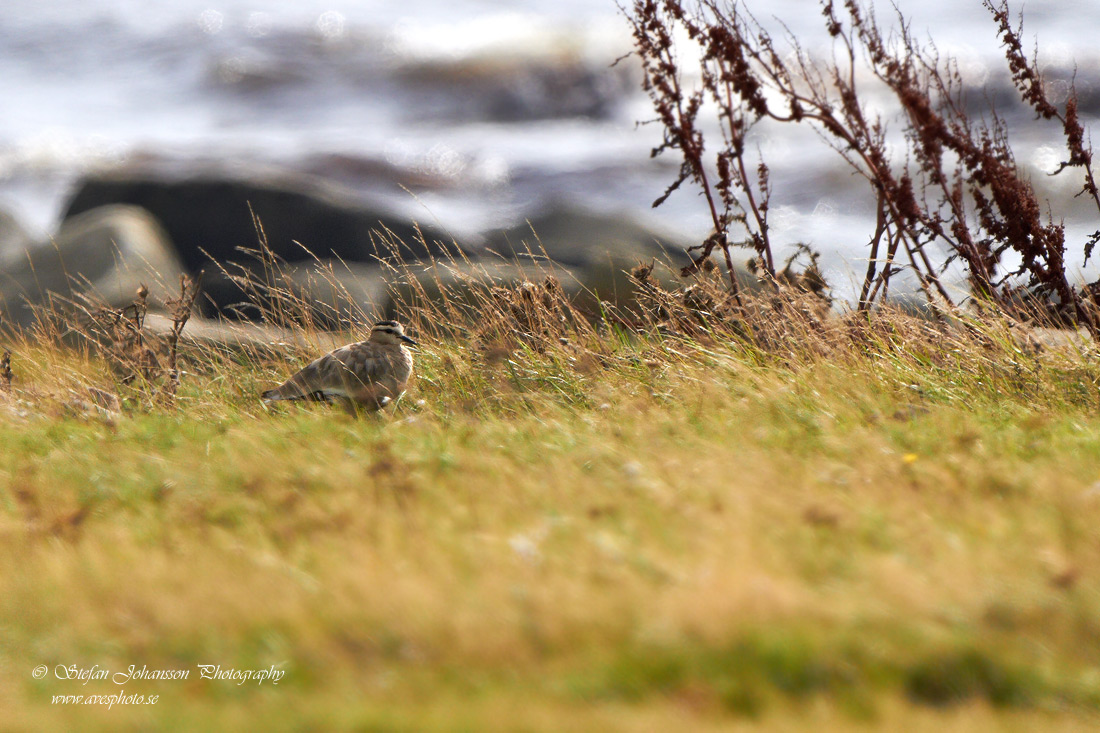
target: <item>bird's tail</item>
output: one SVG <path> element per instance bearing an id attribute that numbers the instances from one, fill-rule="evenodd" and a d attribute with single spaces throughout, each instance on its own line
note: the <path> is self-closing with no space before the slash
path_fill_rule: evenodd
<path id="1" fill-rule="evenodd" d="M 285 400 L 294 400 L 307 399 L 311 396 L 303 392 L 299 385 L 289 382 L 274 389 L 268 390 L 261 393 L 261 399 L 267 402 Z"/>
<path id="2" fill-rule="evenodd" d="M 290 381 L 276 388 L 262 392 L 260 396 L 263 401 L 268 402 L 287 400 L 325 401 L 325 397 L 323 393 L 319 391 L 309 392 L 299 384 Z"/>

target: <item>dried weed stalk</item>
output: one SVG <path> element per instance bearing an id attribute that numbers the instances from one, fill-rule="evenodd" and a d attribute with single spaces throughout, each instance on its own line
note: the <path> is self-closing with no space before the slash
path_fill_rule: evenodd
<path id="1" fill-rule="evenodd" d="M 68 326 L 62 336 L 75 336 L 104 357 L 111 370 L 122 385 L 137 388 L 148 395 L 160 397 L 170 403 L 174 401 L 179 386 L 180 376 L 178 352 L 179 340 L 194 308 L 202 273 L 197 277 L 181 275 L 179 296 L 168 301 L 170 326 L 161 334 L 147 328 L 149 290 L 144 284 L 139 287 L 133 301 L 123 308 L 113 308 L 99 304 L 92 295 L 80 295 L 72 305 L 76 307 L 66 318 Z"/>
<path id="2" fill-rule="evenodd" d="M 127 386 L 137 383 L 152 384 L 162 371 L 160 361 L 154 348 L 156 341 L 145 332 L 145 322 L 148 312 L 149 289 L 141 284 L 132 303 L 120 309 L 100 305 L 90 296 L 81 296 L 78 311 L 70 325 L 70 332 L 76 334 L 104 356 L 111 369 L 122 384 Z"/>
<path id="3" fill-rule="evenodd" d="M 742 5 L 711 0 L 637 0 L 628 16 L 634 31 L 635 50 L 644 70 L 644 83 L 665 134 L 654 155 L 676 148 L 683 159 L 679 174 L 655 206 L 688 179 L 699 186 L 711 213 L 713 230 L 683 274 L 696 273 L 717 247 L 723 251 L 731 276 L 733 297 L 739 300 L 729 252 L 732 226 L 743 229 L 764 280 L 778 280 L 767 216 L 771 194 L 765 162 L 752 166 L 745 159 L 749 132 L 763 120 L 784 124 L 808 124 L 867 182 L 878 212 L 859 298 L 860 311 L 886 298 L 892 278 L 905 269 L 914 275 L 930 302 L 951 308 L 954 304 L 940 278 L 956 259 L 966 267 L 972 296 L 1010 311 L 1024 289 L 1047 313 L 1061 324 L 1079 324 L 1100 335 L 1100 315 L 1096 306 L 1100 282 L 1076 288 L 1066 272 L 1064 227 L 1045 214 L 1030 183 L 1016 165 L 1004 121 L 992 110 L 988 120 L 974 120 L 965 112 L 963 80 L 954 61 L 917 42 L 899 12 L 900 32 L 887 39 L 872 12 L 855 0 L 821 2 L 824 23 L 838 50 L 830 62 L 816 61 L 790 37 L 788 53 L 779 51 L 770 36 Z M 1057 172 L 1078 168 L 1085 178 L 1082 191 L 1100 205 L 1086 133 L 1079 120 L 1073 87 L 1061 110 L 1046 97 L 1036 61 L 1023 55 L 1019 27 L 1011 27 L 1007 4 L 986 0 L 1005 48 L 1009 69 L 1022 99 L 1036 110 L 1039 118 L 1060 121 L 1069 155 Z M 903 111 L 904 164 L 888 152 L 887 122 L 867 109 L 857 80 L 861 66 L 894 96 Z M 689 89 L 673 39 L 682 31 L 698 52 L 700 85 Z M 709 159 L 699 118 L 707 102 L 714 108 L 723 140 Z M 1082 245 L 1086 260 L 1100 237 L 1099 230 Z M 947 255 L 937 259 L 929 254 L 931 244 L 946 245 Z M 1007 272 L 1001 263 L 1009 251 L 1020 264 Z"/>
<path id="4" fill-rule="evenodd" d="M 0 392 L 10 393 L 12 385 L 13 374 L 11 367 L 11 351 L 5 350 L 0 358 Z"/>
<path id="5" fill-rule="evenodd" d="M 166 374 L 165 391 L 170 397 L 174 398 L 179 386 L 180 381 L 178 363 L 178 345 L 179 339 L 195 307 L 196 300 L 199 293 L 203 274 L 201 270 L 195 278 L 185 274 L 180 274 L 180 292 L 178 297 L 167 301 L 170 310 L 171 326 L 166 338 L 168 351 L 165 369 Z"/>

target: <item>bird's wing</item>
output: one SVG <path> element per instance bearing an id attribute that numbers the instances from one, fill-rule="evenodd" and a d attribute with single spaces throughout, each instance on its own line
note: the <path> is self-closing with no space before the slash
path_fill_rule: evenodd
<path id="1" fill-rule="evenodd" d="M 264 400 L 285 400 L 314 399 L 319 397 L 322 385 L 321 373 L 323 364 L 330 355 L 326 355 L 312 362 L 289 378 L 286 382 L 274 389 L 266 391 L 261 395 Z"/>
<path id="2" fill-rule="evenodd" d="M 383 353 L 370 343 L 362 342 L 347 345 L 336 350 L 319 360 L 323 362 L 318 368 L 325 376 L 326 384 L 352 385 L 356 386 L 388 381 L 392 378 L 393 366 Z"/>
<path id="3" fill-rule="evenodd" d="M 262 398 L 269 400 L 290 400 L 315 398 L 346 393 L 349 382 L 354 383 L 356 372 L 367 374 L 378 371 L 367 367 L 366 361 L 361 354 L 363 344 L 350 344 L 339 348 L 315 360 L 300 370 L 279 387 L 263 393 Z"/>

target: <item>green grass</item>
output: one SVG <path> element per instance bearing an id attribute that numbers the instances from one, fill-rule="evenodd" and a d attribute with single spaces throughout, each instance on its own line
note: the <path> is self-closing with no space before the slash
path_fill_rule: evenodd
<path id="1" fill-rule="evenodd" d="M 837 340 L 828 355 L 761 350 L 727 339 L 623 341 L 592 351 L 570 344 L 486 356 L 473 341 L 423 339 L 416 384 L 392 413 L 357 420 L 322 406 L 263 409 L 255 396 L 302 360 L 203 361 L 186 376 L 174 409 L 122 388 L 123 414 L 105 416 L 72 402 L 88 384 L 117 389 L 98 361 L 25 341 L 14 343 L 15 390 L 0 401 L 0 717 L 17 729 L 663 730 L 767 726 L 775 729 L 1088 730 L 1100 714 L 1100 414 L 1100 368 L 1092 354 L 1019 350 L 998 326 L 983 343 L 960 335 L 925 338 L 900 321 L 855 346 Z M 156 705 L 104 708 L 50 703 L 52 695 L 117 693 L 117 684 L 55 679 L 54 665 L 193 670 L 187 681 L 132 681 L 124 692 L 161 695 Z M 197 664 L 286 671 L 279 685 L 198 680 Z M 43 681 L 30 674 L 39 663 L 51 668 Z"/>

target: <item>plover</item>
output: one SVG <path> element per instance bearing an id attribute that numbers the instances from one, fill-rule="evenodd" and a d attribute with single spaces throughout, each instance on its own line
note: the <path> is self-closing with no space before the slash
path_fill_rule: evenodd
<path id="1" fill-rule="evenodd" d="M 401 325 L 394 321 L 380 321 L 373 326 L 368 340 L 343 346 L 313 361 L 277 388 L 263 392 L 261 396 L 264 401 L 293 400 L 320 400 L 338 402 L 351 412 L 363 408 L 374 411 L 382 408 L 403 394 L 413 370 L 413 357 L 404 344 L 416 345 L 416 341 L 406 335 Z"/>

